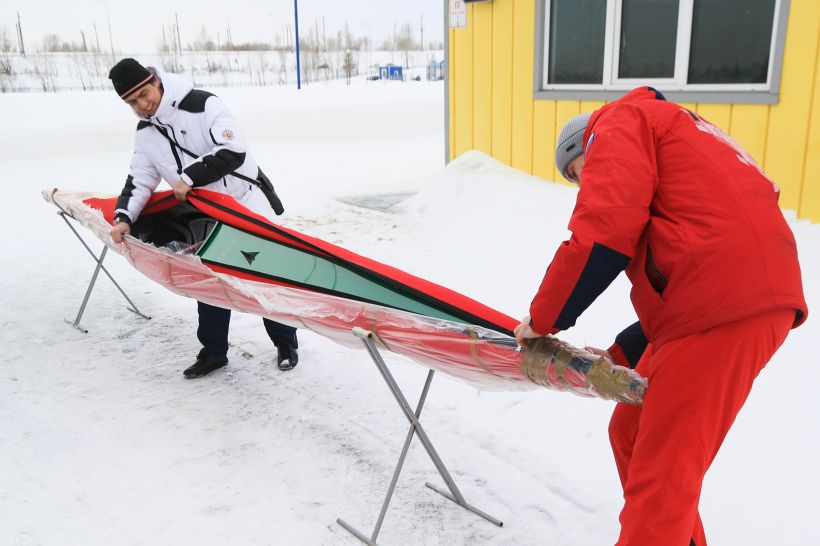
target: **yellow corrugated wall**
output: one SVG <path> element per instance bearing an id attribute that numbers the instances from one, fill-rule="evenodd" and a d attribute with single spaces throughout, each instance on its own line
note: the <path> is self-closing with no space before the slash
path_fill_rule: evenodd
<path id="1" fill-rule="evenodd" d="M 563 181 L 554 167 L 552 158 L 556 137 L 565 122 L 577 113 L 595 110 L 605 103 L 598 101 L 562 100 L 534 100 L 533 91 L 536 0 L 496 0 L 467 6 L 467 28 L 449 30 L 448 74 L 450 87 L 449 108 L 450 117 L 449 140 L 451 159 L 471 149 L 478 149 L 509 165 L 548 180 Z M 798 216 L 820 223 L 820 0 L 791 0 L 780 86 L 780 102 L 774 105 L 724 104 L 685 104 L 691 109 L 723 129 L 749 151 L 781 188 L 781 207 L 798 211 Z"/>

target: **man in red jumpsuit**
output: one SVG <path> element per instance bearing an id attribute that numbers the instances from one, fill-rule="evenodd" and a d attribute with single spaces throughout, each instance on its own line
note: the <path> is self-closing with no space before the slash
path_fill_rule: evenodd
<path id="1" fill-rule="evenodd" d="M 573 117 L 560 136 L 555 160 L 564 177 L 581 185 L 569 226 L 573 236 L 559 247 L 525 318 L 515 331 L 519 342 L 567 329 L 623 269 L 632 283 L 631 300 L 640 320 L 619 334 L 609 352 L 616 362 L 634 367 L 650 381 L 642 406 L 616 405 L 608 431 L 625 495 L 618 546 L 706 546 L 698 505 L 703 478 L 751 388 L 755 378 L 785 339 L 790 329 L 803 323 L 807 316 L 795 241 L 778 205 L 779 190 L 744 149 L 716 127 L 694 113 L 668 101 L 656 89 L 642 87 L 592 113 Z"/>

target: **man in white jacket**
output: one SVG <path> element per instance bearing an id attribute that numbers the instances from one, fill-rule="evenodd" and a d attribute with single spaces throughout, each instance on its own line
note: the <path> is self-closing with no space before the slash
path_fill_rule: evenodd
<path id="1" fill-rule="evenodd" d="M 230 195 L 253 212 L 272 219 L 275 213 L 282 213 L 281 205 L 270 187 L 267 195 L 262 189 L 267 181 L 247 147 L 235 120 L 223 102 L 213 94 L 193 88 L 191 82 L 180 76 L 144 67 L 134 59 L 126 58 L 117 63 L 108 73 L 116 92 L 133 110 L 139 119 L 130 171 L 118 201 L 111 235 L 114 242 L 120 243 L 138 217 L 161 180 L 165 180 L 173 189 L 177 199 L 184 201 L 191 188 L 202 188 Z M 228 335 L 230 310 L 198 302 L 199 324 L 197 335 L 203 346 L 194 364 L 182 372 L 186 378 L 201 377 L 227 364 Z M 278 350 L 277 363 L 281 370 L 292 369 L 298 362 L 296 329 L 264 318 L 265 329 Z"/>

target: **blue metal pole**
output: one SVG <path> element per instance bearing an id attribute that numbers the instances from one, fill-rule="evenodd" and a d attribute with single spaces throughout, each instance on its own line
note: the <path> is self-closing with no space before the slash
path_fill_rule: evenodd
<path id="1" fill-rule="evenodd" d="M 301 80 L 300 57 L 299 35 L 298 12 L 298 0 L 294 0 L 295 28 L 295 49 L 297 65 L 297 89 L 301 89 Z"/>

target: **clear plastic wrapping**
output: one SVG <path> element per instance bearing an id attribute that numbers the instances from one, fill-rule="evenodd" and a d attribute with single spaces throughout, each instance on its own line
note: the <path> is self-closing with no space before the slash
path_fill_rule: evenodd
<path id="1" fill-rule="evenodd" d="M 481 390 L 524 390 L 542 387 L 623 402 L 640 403 L 647 381 L 632 370 L 618 366 L 607 359 L 573 347 L 553 337 L 537 339 L 524 351 L 518 350 L 514 338 L 488 329 L 420 315 L 374 304 L 369 304 L 303 289 L 239 278 L 212 270 L 195 255 L 185 250 L 176 252 L 128 237 L 122 244 L 114 244 L 109 235 L 111 227 L 100 212 L 82 202 L 95 194 L 51 190 L 43 192 L 45 199 L 60 208 L 86 227 L 114 251 L 124 256 L 138 271 L 175 293 L 217 306 L 250 313 L 314 332 L 351 348 L 363 348 L 361 341 L 352 334 L 352 328 L 359 327 L 373 332 L 384 348 L 421 364 L 465 381 Z"/>

